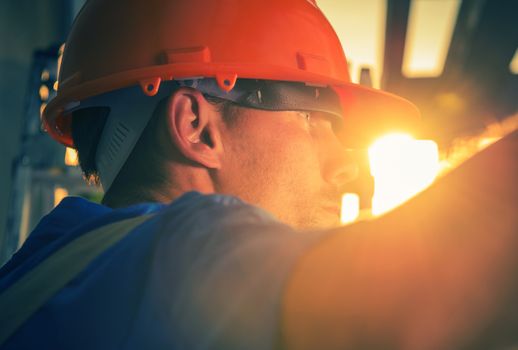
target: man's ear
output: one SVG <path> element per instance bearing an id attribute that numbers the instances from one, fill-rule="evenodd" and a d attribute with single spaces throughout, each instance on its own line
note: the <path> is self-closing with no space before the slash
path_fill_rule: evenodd
<path id="1" fill-rule="evenodd" d="M 189 88 L 179 88 L 169 99 L 167 107 L 169 135 L 181 154 L 186 158 L 207 168 L 214 169 L 218 169 L 221 167 L 222 143 L 218 120 L 219 115 L 211 104 L 207 102 L 203 96 L 199 91 Z"/>

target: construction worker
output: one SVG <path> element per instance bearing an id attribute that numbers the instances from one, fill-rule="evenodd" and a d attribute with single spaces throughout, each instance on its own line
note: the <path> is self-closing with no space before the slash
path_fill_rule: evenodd
<path id="1" fill-rule="evenodd" d="M 276 348 L 299 349 L 435 349 L 484 348 L 516 341 L 517 309 L 514 296 L 518 285 L 514 247 L 518 240 L 516 210 L 518 194 L 515 186 L 507 186 L 518 177 L 517 137 L 498 143 L 410 203 L 375 221 L 330 230 L 339 224 L 340 195 L 357 174 L 356 164 L 346 150 L 366 144 L 376 135 L 394 126 L 409 128 L 416 122 L 419 113 L 411 103 L 392 95 L 351 84 L 344 55 L 337 36 L 313 0 L 186 0 L 89 0 L 78 15 L 66 44 L 60 71 L 58 95 L 45 109 L 43 121 L 49 134 L 63 144 L 77 149 L 84 175 L 104 188 L 103 206 L 75 197 L 67 198 L 40 222 L 23 246 L 0 271 L 0 343 L 2 349 L 48 348 L 53 349 L 269 349 Z M 490 180 L 478 171 L 487 165 L 495 175 Z"/>

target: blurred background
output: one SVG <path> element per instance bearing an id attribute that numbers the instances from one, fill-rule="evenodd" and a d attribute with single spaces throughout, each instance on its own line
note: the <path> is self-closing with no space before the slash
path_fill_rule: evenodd
<path id="1" fill-rule="evenodd" d="M 359 218 L 388 210 L 429 185 L 436 178 L 481 149 L 518 127 L 518 0 L 316 0 L 337 32 L 347 55 L 352 81 L 398 94 L 417 104 L 423 114 L 423 125 L 414 135 L 392 135 L 373 147 L 359 160 L 363 174 L 344 198 L 344 222 L 351 222 Z M 42 216 L 48 212 L 66 195 L 81 195 L 97 201 L 101 198 L 100 190 L 85 185 L 75 162 L 73 153 L 56 144 L 42 132 L 39 119 L 40 111 L 55 92 L 56 70 L 60 50 L 72 22 L 85 0 L 0 0 L 0 198 L 0 264 L 7 260 Z M 409 179 L 420 180 L 412 188 L 405 190 L 376 176 L 375 172 L 389 173 L 383 165 L 375 161 L 380 158 L 390 160 L 389 165 L 398 169 L 391 181 L 408 183 Z M 381 200 L 386 205 L 379 207 L 375 193 L 391 195 L 390 188 L 406 197 L 395 200 Z M 378 152 L 392 148 L 398 156 L 394 159 Z"/>

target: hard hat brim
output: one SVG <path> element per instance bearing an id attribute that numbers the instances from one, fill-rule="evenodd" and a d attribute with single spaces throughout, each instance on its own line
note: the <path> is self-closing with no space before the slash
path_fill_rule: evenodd
<path id="1" fill-rule="evenodd" d="M 385 134 L 393 132 L 405 132 L 414 134 L 419 131 L 420 113 L 417 107 L 412 103 L 405 99 L 390 93 L 356 84 L 351 83 L 332 86 L 340 100 L 343 112 L 344 126 L 339 134 L 345 146 L 352 148 L 363 148 L 367 147 L 377 138 Z"/>

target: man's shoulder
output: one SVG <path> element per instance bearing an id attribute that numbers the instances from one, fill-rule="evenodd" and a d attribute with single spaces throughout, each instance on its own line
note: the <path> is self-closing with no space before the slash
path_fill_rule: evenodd
<path id="1" fill-rule="evenodd" d="M 171 224 L 178 229 L 179 225 L 201 231 L 214 231 L 232 227 L 242 226 L 243 227 L 257 225 L 278 225 L 285 226 L 275 219 L 271 214 L 260 208 L 244 202 L 238 198 L 233 196 L 220 194 L 203 194 L 196 192 L 190 192 L 183 195 L 164 208 L 158 214 L 165 223 Z"/>

